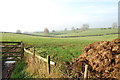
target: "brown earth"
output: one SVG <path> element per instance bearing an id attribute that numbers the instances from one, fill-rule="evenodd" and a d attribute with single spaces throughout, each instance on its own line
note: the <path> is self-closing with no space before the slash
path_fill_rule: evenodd
<path id="1" fill-rule="evenodd" d="M 87 45 L 82 52 L 82 54 L 78 57 L 80 58 L 75 58 L 73 62 L 72 61 L 68 67 L 67 66 L 68 71 L 68 75 L 76 78 L 80 78 L 83 77 L 84 69 L 85 64 L 89 65 L 88 73 L 89 79 L 90 77 L 99 78 L 120 78 L 119 76 L 120 72 L 120 64 L 119 66 L 120 62 L 120 39 L 116 39 L 112 41 L 105 41 L 95 42 Z"/>

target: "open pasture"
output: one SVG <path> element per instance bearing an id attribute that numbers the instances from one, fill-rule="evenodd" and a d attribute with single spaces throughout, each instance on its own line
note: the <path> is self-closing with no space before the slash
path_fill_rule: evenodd
<path id="1" fill-rule="evenodd" d="M 101 36 L 85 37 L 69 38 L 50 38 L 35 36 L 26 35 L 20 34 L 6 33 L 2 33 L 2 41 L 23 41 L 23 42 L 25 45 L 25 47 L 34 47 L 36 48 L 36 52 L 41 55 L 41 56 L 46 57 L 46 55 L 50 55 L 53 60 L 58 61 L 71 61 L 73 57 L 74 58 L 77 57 L 82 53 L 82 48 L 83 50 L 84 46 L 95 41 L 110 41 L 110 40 L 118 38 L 118 35 L 116 34 Z"/>

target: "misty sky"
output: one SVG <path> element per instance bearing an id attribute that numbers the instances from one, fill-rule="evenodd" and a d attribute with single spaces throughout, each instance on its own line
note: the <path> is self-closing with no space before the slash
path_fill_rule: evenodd
<path id="1" fill-rule="evenodd" d="M 16 32 L 16 30 L 21 30 L 22 32 L 27 31 L 29 32 L 34 31 L 43 31 L 46 27 L 50 30 L 64 30 L 64 28 L 72 29 L 70 28 L 72 27 L 79 28 L 83 25 L 81 24 L 87 23 L 89 24 L 91 28 L 108 27 L 110 27 L 113 22 L 117 22 L 118 18 L 118 1 L 120 0 L 0 0 L 0 31 Z"/>

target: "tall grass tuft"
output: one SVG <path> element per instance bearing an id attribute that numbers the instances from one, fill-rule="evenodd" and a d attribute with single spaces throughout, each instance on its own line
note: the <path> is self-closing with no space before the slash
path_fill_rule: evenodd
<path id="1" fill-rule="evenodd" d="M 47 63 L 43 61 L 33 57 L 33 56 L 29 54 L 26 54 L 25 58 L 26 56 L 26 61 L 27 65 L 26 72 L 29 72 L 29 75 L 33 77 L 31 78 L 60 78 L 61 77 L 61 73 L 59 69 L 59 67 L 55 66 L 51 66 L 51 72 L 52 73 L 48 74 L 47 69 Z"/>

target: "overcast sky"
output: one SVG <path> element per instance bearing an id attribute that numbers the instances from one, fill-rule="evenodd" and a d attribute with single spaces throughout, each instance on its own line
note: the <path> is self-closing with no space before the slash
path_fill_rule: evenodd
<path id="1" fill-rule="evenodd" d="M 69 29 L 71 29 L 71 27 L 79 28 L 83 25 L 81 24 L 87 23 L 89 24 L 91 28 L 104 27 L 110 27 L 113 22 L 117 22 L 118 18 L 118 1 L 120 0 L 0 0 L 0 31 L 5 31 L 14 32 L 17 30 L 21 30 L 22 32 L 27 31 L 29 32 L 34 31 L 43 31 L 46 27 L 50 30 L 64 30 L 65 27 Z"/>

